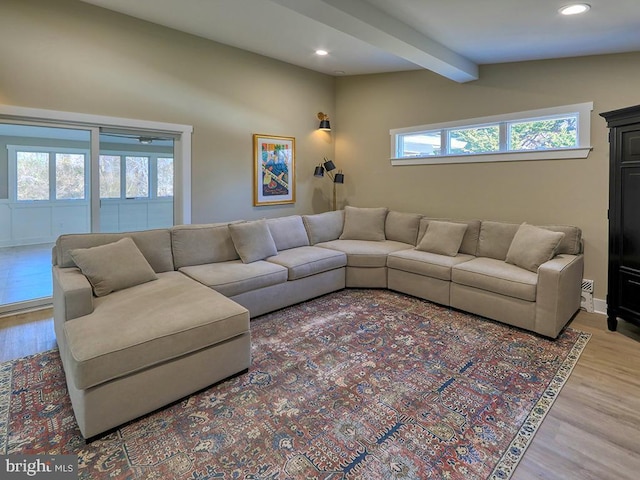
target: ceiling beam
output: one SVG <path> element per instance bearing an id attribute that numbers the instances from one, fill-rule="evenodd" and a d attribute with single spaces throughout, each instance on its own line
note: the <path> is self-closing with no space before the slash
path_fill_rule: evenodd
<path id="1" fill-rule="evenodd" d="M 460 83 L 478 79 L 478 65 L 366 2 L 362 0 L 270 0 L 305 16 L 409 61 L 417 65 Z"/>

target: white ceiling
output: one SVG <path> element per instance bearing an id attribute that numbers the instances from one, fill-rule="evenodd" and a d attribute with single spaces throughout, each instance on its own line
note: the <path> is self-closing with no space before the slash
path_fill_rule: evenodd
<path id="1" fill-rule="evenodd" d="M 479 64 L 484 64 L 635 51 L 640 51 L 640 0 L 586 0 L 592 8 L 583 15 L 568 17 L 560 15 L 557 10 L 570 0 L 198 0 L 82 0 L 92 4 L 330 75 L 349 75 L 407 70 L 425 68 L 457 81 L 469 81 L 477 78 Z M 313 52 L 320 47 L 330 54 L 319 58 Z"/>

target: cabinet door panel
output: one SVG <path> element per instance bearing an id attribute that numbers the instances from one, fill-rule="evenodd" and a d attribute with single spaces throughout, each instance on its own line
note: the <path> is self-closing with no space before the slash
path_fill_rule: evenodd
<path id="1" fill-rule="evenodd" d="M 620 272 L 620 292 L 619 307 L 629 311 L 636 315 L 640 315 L 640 276 Z"/>
<path id="2" fill-rule="evenodd" d="M 623 163 L 634 162 L 640 162 L 640 129 L 635 129 L 622 132 L 622 157 L 621 159 Z"/>
<path id="3" fill-rule="evenodd" d="M 640 166 L 637 167 L 626 167 L 621 169 L 622 197 L 620 217 L 621 223 L 621 266 L 640 271 Z"/>

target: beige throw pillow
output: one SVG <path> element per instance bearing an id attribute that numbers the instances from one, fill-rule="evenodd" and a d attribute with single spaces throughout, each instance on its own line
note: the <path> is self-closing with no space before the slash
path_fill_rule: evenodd
<path id="1" fill-rule="evenodd" d="M 512 264 L 536 273 L 540 265 L 554 257 L 557 249 L 565 235 L 563 232 L 555 232 L 523 223 L 518 229 L 512 241 L 506 257 L 506 262 Z"/>
<path id="2" fill-rule="evenodd" d="M 116 291 L 121 290 L 157 279 L 157 275 L 131 238 L 125 237 L 115 242 L 100 246 L 70 250 L 69 253 L 74 262 L 88 279 L 92 286 L 95 295 L 99 297 L 104 296 Z"/>
<path id="3" fill-rule="evenodd" d="M 371 208 L 365 208 L 345 206 L 345 217 L 343 231 L 339 238 L 343 240 L 363 240 L 382 241 L 386 240 L 385 233 L 385 221 L 388 210 L 386 207 Z"/>
<path id="4" fill-rule="evenodd" d="M 250 263 L 267 258 L 267 257 L 277 255 L 277 249 L 269 228 L 265 220 L 252 221 L 239 223 L 229 225 L 229 229 L 235 247 L 243 263 Z"/>
<path id="5" fill-rule="evenodd" d="M 416 250 L 450 256 L 456 256 L 462 243 L 463 238 L 468 226 L 467 224 L 461 223 L 446 222 L 440 221 L 430 221 L 425 234 L 416 248 Z"/>

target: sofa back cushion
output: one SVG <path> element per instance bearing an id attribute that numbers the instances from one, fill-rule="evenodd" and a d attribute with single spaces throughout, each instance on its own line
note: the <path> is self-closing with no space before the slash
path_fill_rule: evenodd
<path id="1" fill-rule="evenodd" d="M 284 217 L 267 219 L 266 221 L 278 251 L 281 251 L 303 246 L 309 246 L 309 239 L 301 216 L 297 215 Z"/>
<path id="2" fill-rule="evenodd" d="M 381 241 L 385 241 L 385 222 L 388 211 L 387 207 L 378 207 L 368 208 L 345 206 L 345 212 L 344 227 L 339 239 L 344 240 L 358 240 Z"/>
<path id="3" fill-rule="evenodd" d="M 491 221 L 482 221 L 478 246 L 477 256 L 482 257 L 487 257 L 502 260 L 506 259 L 507 253 L 520 224 Z M 561 232 L 565 234 L 557 248 L 556 254 L 570 254 L 574 255 L 582 253 L 582 242 L 581 229 L 575 226 L 561 225 L 542 225 L 538 227 L 557 232 Z"/>
<path id="4" fill-rule="evenodd" d="M 416 246 L 418 235 L 422 215 L 418 214 L 389 211 L 386 217 L 385 224 L 385 236 L 387 240 L 398 241 Z"/>
<path id="5" fill-rule="evenodd" d="M 519 224 L 515 224 L 503 222 L 489 221 L 482 221 L 481 224 L 478 245 L 477 256 L 492 258 L 499 260 L 505 260 L 512 241 L 519 227 Z"/>
<path id="6" fill-rule="evenodd" d="M 235 260 L 239 258 L 238 254 L 234 246 L 227 223 L 215 223 L 217 224 L 181 225 L 172 227 L 171 234 L 174 261 L 176 269 L 184 267 Z"/>
<path id="7" fill-rule="evenodd" d="M 171 234 L 168 228 L 143 231 L 119 233 L 104 233 L 70 234 L 61 235 L 56 241 L 56 264 L 61 267 L 72 267 L 77 266 L 69 254 L 70 250 L 81 248 L 89 248 L 109 244 L 126 237 L 131 237 L 138 248 L 156 273 L 160 273 L 174 270 L 174 266 L 171 243 Z"/>
<path id="8" fill-rule="evenodd" d="M 576 255 L 582 253 L 582 233 L 580 228 L 574 226 L 564 225 L 542 225 L 539 227 L 556 232 L 561 232 L 565 234 L 557 249 L 557 254 L 567 254 Z"/>
<path id="9" fill-rule="evenodd" d="M 309 215 L 303 215 L 302 218 L 311 245 L 338 239 L 343 230 L 344 222 L 344 210 L 339 210 L 319 214 Z"/>
<path id="10" fill-rule="evenodd" d="M 418 244 L 424 236 L 429 224 L 431 220 L 466 224 L 467 228 L 465 232 L 458 252 L 461 253 L 476 256 L 481 223 L 480 220 L 458 220 L 446 218 L 433 218 L 423 217 L 420 222 L 420 226 L 418 236 Z"/>

